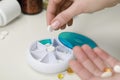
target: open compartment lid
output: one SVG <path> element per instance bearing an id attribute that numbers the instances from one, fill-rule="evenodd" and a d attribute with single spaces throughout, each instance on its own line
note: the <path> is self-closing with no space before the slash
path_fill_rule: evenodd
<path id="1" fill-rule="evenodd" d="M 87 37 L 81 34 L 76 33 L 72 32 L 63 32 L 59 34 L 58 38 L 60 42 L 69 48 L 71 48 L 71 49 L 76 46 L 81 46 L 85 44 L 89 45 L 91 48 L 95 48 L 97 45 L 94 41 Z"/>

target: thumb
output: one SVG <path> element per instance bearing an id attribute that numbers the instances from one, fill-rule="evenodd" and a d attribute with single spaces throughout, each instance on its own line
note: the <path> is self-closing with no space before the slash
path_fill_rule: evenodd
<path id="1" fill-rule="evenodd" d="M 73 2 L 73 4 L 67 9 L 58 14 L 51 22 L 51 27 L 56 30 L 60 28 L 62 28 L 60 27 L 68 23 L 68 21 L 69 21 L 75 16 L 81 13 L 82 13 L 82 8 L 81 10 L 79 5 L 80 5 L 79 1 L 78 3 L 77 0 L 75 1 L 77 2 Z"/>

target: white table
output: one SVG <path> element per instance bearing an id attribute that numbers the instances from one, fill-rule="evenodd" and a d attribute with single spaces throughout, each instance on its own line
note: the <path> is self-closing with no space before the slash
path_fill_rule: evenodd
<path id="1" fill-rule="evenodd" d="M 37 15 L 22 15 L 18 18 L 6 26 L 2 28 L 0 28 L 0 32 L 4 30 L 5 30 L 9 31 L 9 35 L 3 40 L 0 40 L 0 80 L 58 80 L 56 74 L 52 75 L 44 74 L 39 73 L 33 70 L 27 63 L 26 56 L 29 45 L 36 40 L 54 37 L 57 37 L 60 32 L 66 31 L 70 31 L 80 33 L 85 35 L 91 38 L 102 48 L 108 52 L 112 55 L 119 59 L 120 57 L 120 5 L 117 6 L 109 9 L 107 9 L 91 14 L 83 14 L 76 17 L 75 18 L 73 26 L 70 27 L 62 31 L 61 30 L 51 33 L 50 34 L 47 30 L 46 21 L 46 12 L 44 11 L 41 13 Z M 70 76 L 71 75 L 66 74 L 64 79 L 62 80 L 79 80 L 79 78 L 74 74 Z"/>

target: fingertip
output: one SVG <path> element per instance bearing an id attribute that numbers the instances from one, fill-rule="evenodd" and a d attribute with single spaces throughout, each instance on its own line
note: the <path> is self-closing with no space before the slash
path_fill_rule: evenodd
<path id="1" fill-rule="evenodd" d="M 101 50 L 99 47 L 95 47 L 94 50 L 96 51 Z"/>
<path id="2" fill-rule="evenodd" d="M 82 50 L 80 46 L 75 46 L 73 49 L 73 53 L 74 53 L 76 57 Z"/>
<path id="3" fill-rule="evenodd" d="M 75 46 L 73 49 L 73 51 L 75 51 L 81 48 L 79 47 L 81 46 Z"/>
<path id="4" fill-rule="evenodd" d="M 106 54 L 106 52 L 105 51 L 98 47 L 97 47 L 93 49 L 98 55 L 101 54 Z"/>
<path id="5" fill-rule="evenodd" d="M 56 21 L 52 21 L 51 26 L 54 30 L 60 29 L 59 28 L 60 24 L 59 20 L 54 20 Z"/>
<path id="6" fill-rule="evenodd" d="M 79 58 L 83 58 L 84 60 L 84 56 L 85 56 L 83 51 L 81 47 L 79 46 L 75 46 L 73 49 L 73 53 L 76 59 L 79 60 L 81 59 Z"/>
<path id="7" fill-rule="evenodd" d="M 88 49 L 92 49 L 91 48 L 89 45 L 85 44 L 84 45 L 83 44 L 81 48 L 86 49 L 84 50 Z"/>

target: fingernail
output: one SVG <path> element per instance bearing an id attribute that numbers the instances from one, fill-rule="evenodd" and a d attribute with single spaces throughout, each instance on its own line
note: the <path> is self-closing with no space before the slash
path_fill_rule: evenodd
<path id="1" fill-rule="evenodd" d="M 60 26 L 60 22 L 58 21 L 56 21 L 51 24 L 52 28 L 56 29 Z"/>

